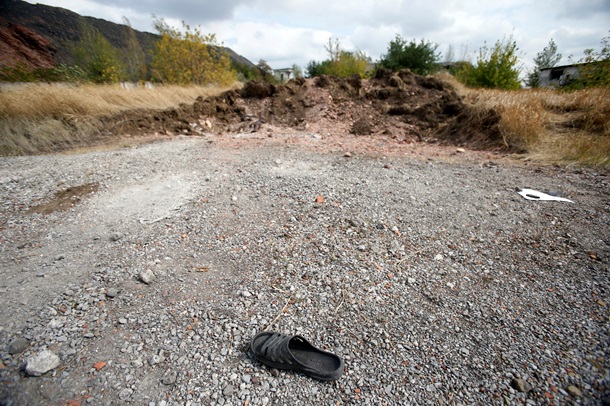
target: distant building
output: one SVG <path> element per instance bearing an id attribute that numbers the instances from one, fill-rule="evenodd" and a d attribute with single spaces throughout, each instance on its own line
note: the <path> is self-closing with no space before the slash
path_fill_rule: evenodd
<path id="1" fill-rule="evenodd" d="M 567 84 L 580 76 L 580 69 L 587 64 L 570 64 L 572 65 L 557 66 L 549 68 L 540 69 L 538 86 L 542 88 L 547 87 L 560 87 Z"/>
<path id="2" fill-rule="evenodd" d="M 273 70 L 274 77 L 279 81 L 281 82 L 285 82 L 296 77 L 296 73 L 294 69 L 292 68 L 284 68 L 282 69 L 277 69 Z"/>

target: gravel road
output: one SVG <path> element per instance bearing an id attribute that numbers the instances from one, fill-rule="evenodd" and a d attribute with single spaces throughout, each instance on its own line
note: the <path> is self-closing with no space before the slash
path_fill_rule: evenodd
<path id="1" fill-rule="evenodd" d="M 0 159 L 0 404 L 186 405 L 495 404 L 601 404 L 610 402 L 610 226 L 610 180 L 606 171 L 517 164 L 481 158 L 443 160 L 421 156 L 326 152 L 282 142 L 225 143 L 204 137 L 179 139 L 108 151 Z M 268 369 L 248 354 L 249 339 L 264 329 L 304 336 L 315 345 L 343 356 L 346 366 L 344 375 L 336 382 L 322 383 L 297 373 Z M 575 203 L 525 200 L 515 192 L 517 187 L 561 194 Z"/>

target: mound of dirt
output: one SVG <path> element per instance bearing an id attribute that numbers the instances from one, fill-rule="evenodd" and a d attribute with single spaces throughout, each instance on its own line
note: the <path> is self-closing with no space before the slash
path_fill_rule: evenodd
<path id="1" fill-rule="evenodd" d="M 106 119 L 105 133 L 137 135 L 155 133 L 165 135 L 185 134 L 189 135 L 249 133 L 263 131 L 270 137 L 274 132 L 299 131 L 329 135 L 383 135 L 402 142 L 427 141 L 467 146 L 472 149 L 497 149 L 503 146 L 498 128 L 499 116 L 494 110 L 483 114 L 475 114 L 450 85 L 434 77 L 424 77 L 405 70 L 395 72 L 381 69 L 369 80 L 356 75 L 345 79 L 326 76 L 310 79 L 297 79 L 278 85 L 255 81 L 247 83 L 242 89 L 228 91 L 218 96 L 205 99 L 200 97 L 191 105 L 182 105 L 177 108 L 161 111 L 133 111 Z"/>

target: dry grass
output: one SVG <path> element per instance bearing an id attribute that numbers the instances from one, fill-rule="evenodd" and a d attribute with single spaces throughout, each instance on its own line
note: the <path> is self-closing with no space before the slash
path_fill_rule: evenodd
<path id="1" fill-rule="evenodd" d="M 219 94 L 228 88 L 161 86 L 150 88 L 140 87 L 129 89 L 116 85 L 81 85 L 26 83 L 28 84 L 5 85 L 0 88 L 0 155 L 14 155 L 46 153 L 74 145 L 81 145 L 96 135 L 100 117 L 106 116 L 133 109 L 163 109 L 176 107 L 181 103 L 193 103 L 198 96 L 206 97 Z"/>
<path id="2" fill-rule="evenodd" d="M 544 162 L 563 164 L 580 164 L 592 166 L 610 166 L 610 88 L 598 88 L 567 92 L 550 89 L 534 89 L 511 91 L 484 89 L 468 89 L 448 75 L 441 75 L 442 79 L 453 85 L 460 94 L 464 96 L 467 103 L 474 107 L 473 114 L 477 113 L 477 107 L 484 109 L 491 108 L 499 112 L 501 117 L 499 126 L 505 145 L 513 149 L 524 151 L 528 159 Z"/>

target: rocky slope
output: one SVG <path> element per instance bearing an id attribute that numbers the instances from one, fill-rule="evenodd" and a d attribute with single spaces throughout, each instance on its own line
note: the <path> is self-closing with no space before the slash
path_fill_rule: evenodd
<path id="1" fill-rule="evenodd" d="M 74 62 L 69 45 L 79 42 L 81 35 L 79 26 L 83 20 L 103 34 L 114 47 L 121 49 L 126 47 L 127 33 L 127 26 L 92 17 L 82 16 L 67 9 L 39 4 L 33 4 L 20 0 L 0 0 L 0 52 L 0 67 L 5 65 L 12 66 L 17 63 L 27 67 L 48 68 L 50 63 L 54 65 L 63 63 L 69 65 Z M 158 35 L 146 32 L 136 31 L 136 35 L 147 58 Z M 251 62 L 229 49 L 225 48 L 232 60 L 250 66 L 254 66 Z"/>

